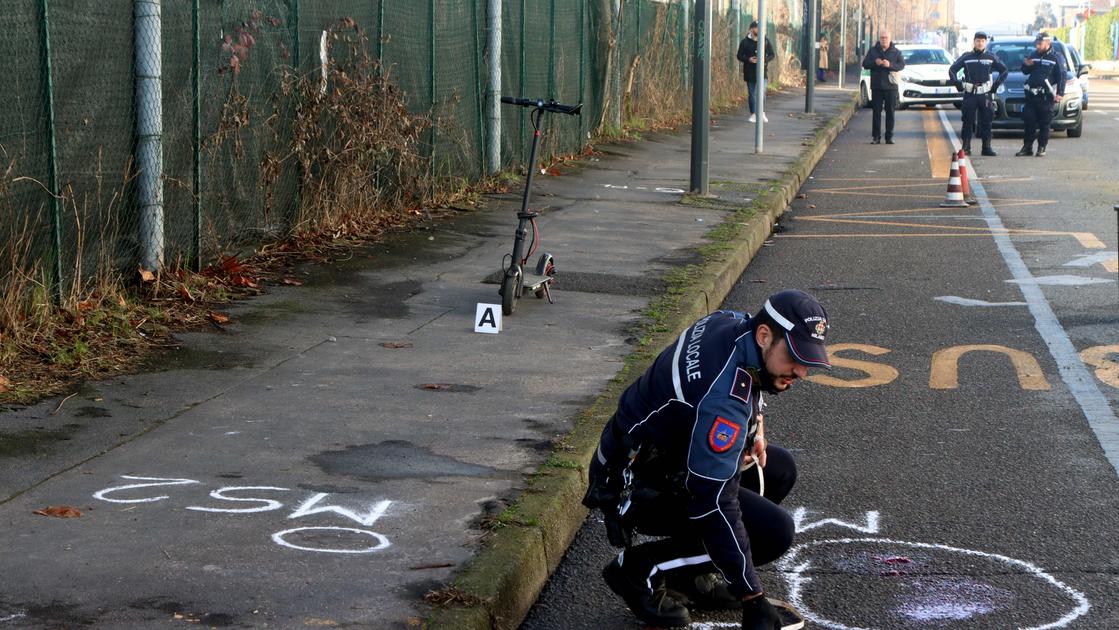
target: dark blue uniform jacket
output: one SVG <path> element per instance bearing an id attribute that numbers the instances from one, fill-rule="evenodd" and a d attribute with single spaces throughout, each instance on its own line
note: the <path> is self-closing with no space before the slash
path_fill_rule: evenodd
<path id="1" fill-rule="evenodd" d="M 993 79 L 993 73 L 998 72 L 998 77 L 991 86 L 990 93 L 995 93 L 1006 77 L 1007 67 L 996 55 L 987 51 L 977 52 L 973 50 L 960 56 L 952 65 L 949 70 L 950 80 L 956 83 L 958 89 L 963 89 L 962 82 L 967 82 L 978 85 Z M 961 68 L 964 72 L 962 78 L 958 76 Z"/>
<path id="2" fill-rule="evenodd" d="M 727 580 L 734 595 L 763 591 L 751 561 L 750 542 L 742 521 L 738 499 L 740 466 L 757 430 L 757 417 L 763 403 L 756 376 L 763 362 L 754 338 L 754 323 L 746 314 L 729 311 L 718 311 L 696 322 L 656 359 L 653 366 L 623 393 L 612 426 L 604 432 L 598 457 L 604 465 L 627 457 L 632 448 L 655 451 L 659 460 L 680 474 L 675 475 L 687 497 L 687 512 L 714 564 Z"/>
<path id="3" fill-rule="evenodd" d="M 1027 66 L 1024 61 L 1020 69 L 1027 77 L 1026 84 L 1027 88 L 1046 88 L 1051 98 L 1054 94 L 1063 96 L 1065 91 L 1066 69 L 1063 57 L 1055 49 L 1051 48 L 1043 54 L 1035 50 L 1027 59 L 1035 59 L 1034 64 Z"/>

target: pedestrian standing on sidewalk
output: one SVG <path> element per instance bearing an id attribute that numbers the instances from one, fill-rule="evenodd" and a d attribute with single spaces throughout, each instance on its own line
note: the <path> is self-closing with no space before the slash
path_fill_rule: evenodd
<path id="1" fill-rule="evenodd" d="M 750 24 L 747 36 L 741 40 L 736 57 L 743 65 L 743 72 L 748 94 L 748 103 L 750 114 L 749 122 L 756 122 L 755 100 L 758 54 L 758 23 L 755 21 Z M 773 48 L 768 38 L 765 38 L 765 48 L 763 73 L 768 77 L 768 63 L 776 57 Z M 763 111 L 762 116 L 763 121 L 768 123 L 768 119 Z M 765 89 L 764 82 L 761 89 Z"/>
<path id="2" fill-rule="evenodd" d="M 774 603 L 768 600 L 754 567 L 779 559 L 791 547 L 795 530 L 791 516 L 779 505 L 796 482 L 796 465 L 789 450 L 767 443 L 763 395 L 784 392 L 813 368 L 831 368 L 825 346 L 829 325 L 826 311 L 814 297 L 794 289 L 773 294 L 754 317 L 731 311 L 717 311 L 697 321 L 661 353 L 650 368 L 622 394 L 616 412 L 607 423 L 588 470 L 589 487 L 582 503 L 602 510 L 610 544 L 624 549 L 602 572 L 607 583 L 641 621 L 655 627 L 688 626 L 691 608 L 743 609 L 743 628 L 750 630 L 781 630 L 782 624 Z M 632 531 L 661 539 L 632 546 Z"/>
<path id="3" fill-rule="evenodd" d="M 862 63 L 862 67 L 870 71 L 871 85 L 871 101 L 873 109 L 872 134 L 872 144 L 879 144 L 881 140 L 881 120 L 883 109 L 885 110 L 885 144 L 893 144 L 894 114 L 898 97 L 898 72 L 905 67 L 904 59 L 899 49 L 893 43 L 889 31 L 882 31 L 877 44 L 869 50 Z"/>
<path id="4" fill-rule="evenodd" d="M 1055 107 L 1059 106 L 1065 93 L 1066 69 L 1063 55 L 1052 49 L 1052 37 L 1047 33 L 1038 33 L 1035 42 L 1035 52 L 1025 58 L 1021 67 L 1021 72 L 1026 75 L 1025 92 L 1025 101 L 1023 110 L 1024 132 L 1024 144 L 1015 156 L 1025 156 L 1034 155 L 1033 144 L 1037 139 L 1037 157 L 1045 156 L 1050 133 L 1050 126 Z"/>
<path id="5" fill-rule="evenodd" d="M 826 82 L 827 74 L 829 66 L 829 60 L 828 56 L 829 50 L 829 45 L 826 35 L 821 35 L 819 42 L 819 58 L 817 70 L 817 82 Z"/>
<path id="6" fill-rule="evenodd" d="M 961 139 L 964 152 L 971 156 L 971 141 L 978 117 L 978 136 L 982 142 L 982 156 L 997 156 L 991 146 L 992 136 L 992 123 L 995 105 L 992 97 L 1006 78 L 1007 67 L 996 55 L 986 50 L 988 39 L 986 33 L 980 31 L 975 33 L 973 41 L 973 50 L 961 55 L 949 69 L 950 78 L 963 93 L 962 102 L 962 120 Z M 997 79 L 992 75 L 997 72 Z M 958 75 L 962 69 L 963 76 Z"/>

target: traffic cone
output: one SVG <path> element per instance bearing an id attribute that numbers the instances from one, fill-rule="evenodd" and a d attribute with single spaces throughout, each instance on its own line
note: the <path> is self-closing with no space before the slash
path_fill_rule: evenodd
<path id="1" fill-rule="evenodd" d="M 941 207 L 968 207 L 964 199 L 962 191 L 958 159 L 957 155 L 954 151 L 951 155 L 951 165 L 949 178 L 945 200 L 938 205 Z"/>
<path id="2" fill-rule="evenodd" d="M 962 149 L 958 153 L 958 158 L 962 192 L 964 200 L 967 205 L 974 205 L 978 203 L 977 199 L 971 192 L 968 176 L 968 170 L 967 166 L 969 159 Z"/>

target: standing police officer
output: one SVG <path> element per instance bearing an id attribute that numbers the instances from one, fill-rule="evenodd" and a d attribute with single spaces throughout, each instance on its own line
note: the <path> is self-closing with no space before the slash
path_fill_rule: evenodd
<path id="1" fill-rule="evenodd" d="M 974 35 L 973 50 L 960 56 L 949 70 L 950 78 L 963 93 L 961 138 L 964 152 L 971 156 L 971 139 L 976 126 L 976 118 L 978 114 L 978 136 L 982 142 L 982 156 L 997 156 L 991 146 L 992 124 L 994 105 L 992 97 L 1006 77 L 1007 67 L 997 56 L 986 50 L 988 39 L 986 33 L 979 31 Z M 962 68 L 963 76 L 958 75 Z M 997 73 L 997 79 L 991 75 Z"/>
<path id="2" fill-rule="evenodd" d="M 1021 70 L 1026 76 L 1023 118 L 1025 128 L 1023 148 L 1017 152 L 1015 156 L 1026 156 L 1033 155 L 1033 143 L 1036 137 L 1038 146 L 1036 156 L 1041 157 L 1046 154 L 1046 148 L 1050 135 L 1050 125 L 1055 106 L 1059 105 L 1065 94 L 1066 68 L 1063 56 L 1053 49 L 1051 36 L 1047 33 L 1039 33 L 1035 41 L 1036 50 L 1023 61 Z"/>
<path id="3" fill-rule="evenodd" d="M 778 394 L 806 375 L 810 367 L 831 367 L 824 343 L 829 326 L 826 312 L 815 298 L 801 291 L 789 290 L 773 294 L 755 317 L 731 311 L 715 311 L 687 328 L 621 396 L 617 410 L 606 426 L 588 470 L 589 488 L 583 502 L 588 508 L 602 508 L 609 541 L 624 549 L 602 572 L 607 584 L 645 624 L 661 627 L 687 626 L 691 621 L 685 598 L 695 607 L 742 608 L 744 630 L 781 630 L 783 621 L 768 599 L 754 567 L 776 560 L 791 547 L 795 529 L 791 516 L 778 505 L 796 481 L 796 465 L 788 450 L 766 443 L 762 392 Z M 631 546 L 631 531 L 663 538 Z"/>

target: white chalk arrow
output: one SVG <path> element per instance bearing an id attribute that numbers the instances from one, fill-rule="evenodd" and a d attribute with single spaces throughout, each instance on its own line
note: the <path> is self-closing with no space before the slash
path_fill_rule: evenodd
<path id="1" fill-rule="evenodd" d="M 1066 267 L 1075 267 L 1086 268 L 1098 264 L 1102 265 L 1107 271 L 1114 272 L 1119 271 L 1119 252 L 1113 251 L 1104 251 L 1082 256 L 1069 262 L 1064 265 Z"/>
<path id="2" fill-rule="evenodd" d="M 806 522 L 809 512 L 806 507 L 797 507 L 793 513 L 795 532 L 800 533 L 826 525 L 833 525 L 869 534 L 879 532 L 879 511 L 866 511 L 865 516 L 865 525 L 847 522 L 832 518 L 826 518 L 818 521 Z"/>
<path id="3" fill-rule="evenodd" d="M 1017 279 L 1007 280 L 1008 283 L 1023 284 L 1030 284 L 1056 286 L 1079 286 L 1109 283 L 1115 282 L 1115 280 L 1103 278 L 1085 277 L 1069 275 L 1054 275 L 1050 276 L 1040 276 L 1029 279 Z"/>
<path id="4" fill-rule="evenodd" d="M 986 307 L 1011 306 L 1025 306 L 1027 302 L 990 302 L 983 300 L 973 299 L 954 296 L 938 296 L 933 299 L 944 302 L 963 306 Z"/>

